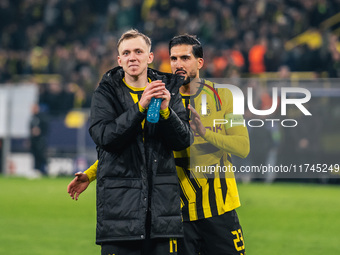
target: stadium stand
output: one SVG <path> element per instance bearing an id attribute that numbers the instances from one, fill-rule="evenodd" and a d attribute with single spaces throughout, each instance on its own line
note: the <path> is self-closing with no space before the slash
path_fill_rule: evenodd
<path id="1" fill-rule="evenodd" d="M 200 77 L 259 77 L 263 79 L 279 78 L 288 74 L 291 81 L 308 78 L 340 78 L 340 1 L 320 0 L 257 0 L 201 0 L 197 1 L 171 0 L 103 0 L 99 1 L 83 0 L 2 0 L 0 4 L 0 84 L 24 82 L 36 83 L 39 87 L 39 101 L 42 111 L 46 113 L 61 127 L 59 131 L 64 129 L 62 119 L 71 109 L 85 109 L 89 107 L 92 93 L 104 72 L 116 65 L 117 54 L 115 50 L 118 36 L 124 31 L 130 28 L 136 28 L 152 38 L 155 57 L 152 67 L 169 72 L 167 42 L 175 35 L 185 33 L 196 34 L 203 44 L 205 51 L 205 64 Z M 50 135 L 49 142 L 54 151 L 58 151 L 60 140 Z M 67 143 L 61 144 L 64 151 Z M 67 141 L 72 143 L 72 138 Z"/>

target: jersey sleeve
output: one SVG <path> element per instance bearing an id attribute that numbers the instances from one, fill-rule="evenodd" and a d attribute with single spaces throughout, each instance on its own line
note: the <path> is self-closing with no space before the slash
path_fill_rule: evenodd
<path id="1" fill-rule="evenodd" d="M 90 183 L 96 179 L 97 174 L 98 160 L 96 160 L 96 162 L 87 169 L 84 173 L 88 176 Z"/>
<path id="2" fill-rule="evenodd" d="M 168 119 L 168 118 L 170 114 L 170 110 L 171 109 L 167 108 L 163 110 L 160 110 L 160 114 L 163 119 Z"/>

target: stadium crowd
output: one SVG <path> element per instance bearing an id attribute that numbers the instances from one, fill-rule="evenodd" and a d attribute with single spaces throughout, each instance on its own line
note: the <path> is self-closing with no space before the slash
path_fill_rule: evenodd
<path id="1" fill-rule="evenodd" d="M 117 53 L 114 49 L 117 41 L 117 36 L 130 27 L 136 28 L 150 36 L 153 40 L 155 56 L 154 67 L 163 71 L 169 71 L 167 42 L 175 35 L 185 33 L 196 34 L 205 47 L 205 66 L 202 72 L 202 77 L 223 77 L 277 71 L 284 66 L 293 71 L 310 71 L 318 73 L 326 72 L 329 77 L 340 77 L 340 54 L 338 36 L 330 31 L 336 31 L 337 22 L 328 22 L 340 9 L 340 1 L 316 0 L 288 0 L 284 1 L 270 0 L 253 1 L 249 0 L 238 1 L 234 0 L 164 0 L 160 1 L 146 0 L 103 0 L 99 1 L 83 0 L 1 0 L 0 7 L 0 83 L 12 82 L 41 74 L 57 74 L 63 93 L 72 94 L 72 106 L 77 107 L 88 107 L 91 94 L 99 79 L 106 70 L 115 65 Z M 42 86 L 42 101 L 49 94 L 53 94 L 53 85 Z"/>
<path id="2" fill-rule="evenodd" d="M 119 36 L 128 29 L 135 28 L 152 38 L 155 58 L 151 67 L 170 73 L 168 42 L 173 36 L 185 33 L 196 34 L 203 45 L 205 64 L 199 75 L 204 78 L 233 77 L 247 77 L 268 72 L 278 72 L 280 78 L 288 78 L 290 72 L 312 72 L 315 76 L 340 77 L 340 45 L 339 41 L 340 11 L 340 0 L 220 0 L 102 0 L 98 1 L 84 0 L 0 0 L 0 84 L 30 81 L 39 84 L 40 95 L 39 100 L 40 110 L 51 118 L 64 117 L 67 112 L 74 108 L 89 108 L 92 94 L 104 72 L 117 65 L 117 55 L 116 46 Z M 273 147 L 283 146 L 278 138 L 278 130 L 271 129 L 271 134 L 253 134 L 252 137 L 275 137 L 268 144 L 267 149 L 262 149 L 263 155 L 249 155 L 257 158 L 266 157 Z M 265 104 L 262 97 L 258 104 Z"/>

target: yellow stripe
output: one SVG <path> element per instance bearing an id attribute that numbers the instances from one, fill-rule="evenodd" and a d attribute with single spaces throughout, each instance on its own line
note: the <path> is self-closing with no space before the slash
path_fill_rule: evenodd
<path id="1" fill-rule="evenodd" d="M 222 181 L 219 177 L 217 171 L 215 174 L 214 184 L 214 188 L 216 197 L 216 201 L 218 213 L 220 215 L 224 212 L 223 209 L 224 205 L 222 193 L 221 182 Z"/>
<path id="2" fill-rule="evenodd" d="M 236 184 L 236 182 L 235 178 L 226 178 L 225 180 L 227 184 L 228 189 L 227 192 L 226 203 L 225 203 L 223 208 L 224 212 L 226 212 L 234 209 L 240 206 L 239 196 Z"/>
<path id="3" fill-rule="evenodd" d="M 212 217 L 211 208 L 209 200 L 209 186 L 208 184 L 204 186 L 202 186 L 202 202 L 203 210 L 205 218 L 207 218 Z"/>
<path id="4" fill-rule="evenodd" d="M 184 203 L 182 198 L 180 198 L 181 204 L 181 209 L 184 205 Z"/>
<path id="5" fill-rule="evenodd" d="M 138 101 L 138 94 L 130 93 L 130 95 L 131 95 L 134 102 L 135 103 L 139 102 Z"/>
<path id="6" fill-rule="evenodd" d="M 145 91 L 143 90 L 147 87 L 145 86 L 141 88 L 135 87 L 134 87 L 126 83 L 125 78 L 122 79 L 125 85 L 132 90 L 137 92 L 138 91 Z M 149 77 L 148 80 L 149 84 L 151 81 L 151 80 Z"/>
<path id="7" fill-rule="evenodd" d="M 191 174 L 193 178 L 190 178 L 194 180 L 199 188 L 202 188 L 202 186 L 201 184 L 205 185 L 203 184 L 205 183 L 201 183 L 197 180 L 200 179 L 199 176 L 195 175 L 198 174 L 200 173 L 197 173 L 195 174 L 195 171 L 190 171 Z"/>

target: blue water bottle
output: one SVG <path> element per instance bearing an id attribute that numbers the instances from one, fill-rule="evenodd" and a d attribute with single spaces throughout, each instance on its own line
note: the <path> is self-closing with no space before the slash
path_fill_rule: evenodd
<path id="1" fill-rule="evenodd" d="M 148 108 L 147 117 L 147 121 L 151 122 L 152 123 L 157 123 L 159 121 L 160 113 L 160 107 L 162 102 L 162 98 L 152 98 Z"/>

